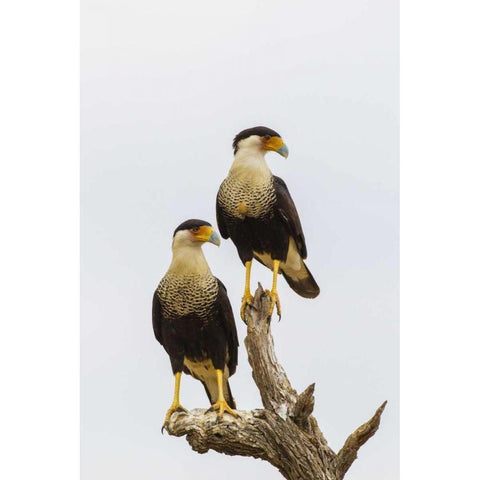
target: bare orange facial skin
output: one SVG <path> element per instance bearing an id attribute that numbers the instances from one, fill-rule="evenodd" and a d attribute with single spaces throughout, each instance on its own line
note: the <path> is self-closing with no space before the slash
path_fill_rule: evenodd
<path id="1" fill-rule="evenodd" d="M 214 232 L 214 229 L 210 226 L 202 226 L 190 229 L 190 231 L 197 241 L 204 242 L 208 242 L 210 238 Z"/>
<path id="2" fill-rule="evenodd" d="M 278 136 L 274 136 L 267 139 L 263 136 L 265 150 L 272 151 L 277 151 L 283 147 L 284 146 L 284 142 L 282 138 Z"/>

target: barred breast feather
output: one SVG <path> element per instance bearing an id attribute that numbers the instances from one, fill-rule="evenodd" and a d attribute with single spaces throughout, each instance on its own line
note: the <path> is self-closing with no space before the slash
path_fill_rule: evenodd
<path id="1" fill-rule="evenodd" d="M 192 274 L 187 274 L 177 275 L 173 273 L 167 273 L 160 282 L 157 289 L 157 294 L 162 304 L 164 319 L 173 320 L 193 313 L 202 319 L 207 319 L 212 315 L 215 303 L 218 293 L 218 281 L 213 275 L 209 274 L 204 275 Z"/>
<path id="2" fill-rule="evenodd" d="M 261 218 L 268 216 L 275 204 L 275 193 L 272 176 L 264 182 L 260 182 L 253 183 L 247 179 L 239 178 L 229 175 L 222 183 L 219 190 L 217 198 L 218 203 L 227 217 L 242 219 L 246 217 Z"/>

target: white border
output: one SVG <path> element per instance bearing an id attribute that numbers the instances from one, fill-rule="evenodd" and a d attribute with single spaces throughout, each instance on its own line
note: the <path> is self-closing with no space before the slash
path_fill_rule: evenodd
<path id="1" fill-rule="evenodd" d="M 479 3 L 474 1 L 440 2 L 404 0 L 401 4 L 401 442 L 401 479 L 474 478 L 477 470 L 476 459 L 479 396 L 478 391 L 478 333 L 475 328 L 480 319 L 479 304 L 479 186 L 480 87 L 479 66 Z"/>
<path id="2" fill-rule="evenodd" d="M 0 344 L 1 392 L 0 423 L 1 447 L 0 478 L 9 479 L 48 478 L 52 480 L 79 478 L 79 165 L 79 10 L 77 2 L 44 0 L 30 1 L 2 3 L 0 23 L 2 69 L 0 94 L 1 144 L 0 204 L 2 223 L 1 244 L 1 323 Z"/>

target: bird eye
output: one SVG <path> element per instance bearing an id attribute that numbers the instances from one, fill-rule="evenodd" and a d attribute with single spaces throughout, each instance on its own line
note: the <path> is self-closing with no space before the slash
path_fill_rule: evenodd
<path id="1" fill-rule="evenodd" d="M 271 136 L 267 134 L 267 135 L 264 136 L 265 140 L 267 140 L 267 141 L 271 139 Z"/>
<path id="2" fill-rule="evenodd" d="M 199 227 L 194 227 L 190 230 L 194 233 L 197 233 L 199 231 Z"/>

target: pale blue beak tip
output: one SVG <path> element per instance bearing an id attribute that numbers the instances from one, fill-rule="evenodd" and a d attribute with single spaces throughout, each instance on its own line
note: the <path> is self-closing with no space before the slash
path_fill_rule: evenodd
<path id="1" fill-rule="evenodd" d="M 220 237 L 217 232 L 213 232 L 209 239 L 209 242 L 217 246 L 220 246 L 221 241 Z"/>
<path id="2" fill-rule="evenodd" d="M 284 144 L 281 148 L 276 151 L 285 158 L 287 158 L 289 153 L 287 146 Z"/>

